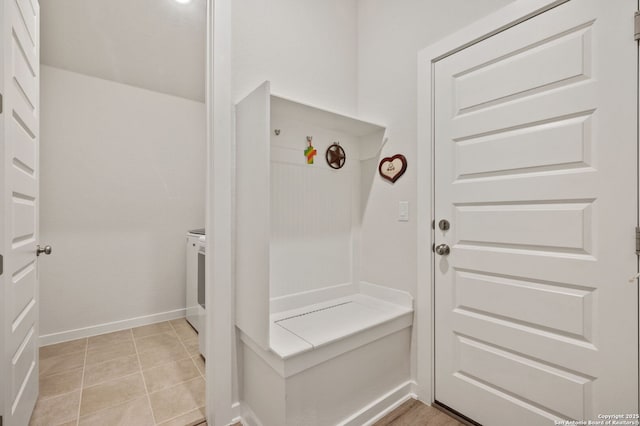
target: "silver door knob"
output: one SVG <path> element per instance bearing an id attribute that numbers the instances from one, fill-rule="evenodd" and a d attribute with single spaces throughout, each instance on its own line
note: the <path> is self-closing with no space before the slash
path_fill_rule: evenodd
<path id="1" fill-rule="evenodd" d="M 450 248 L 448 245 L 444 244 L 441 244 L 435 247 L 435 251 L 438 255 L 442 255 L 445 256 L 450 254 Z"/>
<path id="2" fill-rule="evenodd" d="M 52 248 L 50 245 L 46 245 L 43 249 L 39 244 L 37 247 L 36 255 L 38 256 L 43 253 L 47 255 L 50 255 L 52 252 Z"/>

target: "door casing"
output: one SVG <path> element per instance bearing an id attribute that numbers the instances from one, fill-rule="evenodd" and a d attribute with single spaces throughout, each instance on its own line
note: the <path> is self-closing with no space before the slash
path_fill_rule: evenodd
<path id="1" fill-rule="evenodd" d="M 416 395 L 422 401 L 430 405 L 435 399 L 435 341 L 434 254 L 431 249 L 436 237 L 431 225 L 434 218 L 434 136 L 434 66 L 440 60 L 535 16 L 570 0 L 519 0 L 424 49 L 418 53 L 418 101 L 417 116 L 418 120 L 417 159 L 417 233 L 418 237 L 417 250 L 417 259 L 429 259 L 424 262 L 418 262 L 417 269 L 416 320 L 418 325 L 416 335 L 417 344 Z M 629 37 L 633 37 L 633 16 L 629 20 Z M 632 1 L 638 6 L 637 0 L 625 0 Z M 640 114 L 636 119 L 640 124 Z"/>

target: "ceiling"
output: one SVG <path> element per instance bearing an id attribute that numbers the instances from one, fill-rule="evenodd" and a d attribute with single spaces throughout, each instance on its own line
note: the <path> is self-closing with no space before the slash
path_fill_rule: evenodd
<path id="1" fill-rule="evenodd" d="M 205 48 L 206 26 L 206 0 L 193 0 L 187 4 L 181 4 L 173 0 L 40 0 L 41 18 L 41 63 L 67 70 L 202 102 L 205 96 Z"/>

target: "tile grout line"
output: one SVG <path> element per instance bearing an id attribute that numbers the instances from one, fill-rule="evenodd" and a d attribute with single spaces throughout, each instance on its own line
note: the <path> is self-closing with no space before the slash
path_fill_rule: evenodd
<path id="1" fill-rule="evenodd" d="M 172 322 L 170 320 L 169 323 L 177 337 L 180 342 L 189 356 L 189 358 L 192 363 L 193 364 L 200 375 L 200 377 L 204 379 L 206 384 L 206 379 L 196 364 L 194 360 L 186 346 L 183 342 L 183 341 L 178 334 L 176 329 Z M 203 420 L 206 422 L 206 396 L 205 399 L 205 415 Z M 188 382 L 189 380 L 184 382 L 182 383 L 184 383 Z M 197 356 L 200 356 L 199 352 Z M 201 407 L 197 407 L 196 409 L 200 408 Z M 192 380 L 196 380 L 194 379 L 190 379 Z M 176 418 L 179 417 L 178 415 Z"/>
<path id="2" fill-rule="evenodd" d="M 44 397 L 39 394 L 38 397 L 38 401 L 46 401 L 50 399 L 76 392 L 79 389 L 75 389 L 63 392 Z M 83 368 L 81 367 L 76 368 L 49 375 L 39 376 L 39 384 L 43 379 L 50 378 L 57 375 L 62 375 L 69 374 L 77 370 L 81 370 Z"/>
<path id="3" fill-rule="evenodd" d="M 86 350 L 78 350 L 80 351 L 75 351 L 64 354 L 57 355 L 44 358 L 44 360 L 55 359 L 60 359 L 65 358 L 65 359 L 69 357 L 79 353 L 84 352 L 86 353 Z M 61 374 L 67 373 L 73 370 L 79 369 L 82 367 L 75 367 L 77 368 L 72 368 L 64 370 L 51 373 L 40 373 L 39 371 L 39 377 L 48 377 L 56 375 Z M 43 359 L 39 359 L 39 360 L 41 364 Z"/>
<path id="4" fill-rule="evenodd" d="M 150 396 L 144 375 L 143 368 L 142 370 L 142 365 L 139 352 L 137 347 L 136 340 L 135 336 L 132 329 L 130 329 L 131 335 L 133 340 L 134 346 L 139 365 L 139 371 L 142 377 L 143 383 L 145 390 L 145 392 L 149 406 L 151 412 L 154 425 L 158 424 L 156 420 L 155 414 L 151 403 Z"/>
<path id="5" fill-rule="evenodd" d="M 196 367 L 196 369 L 202 378 L 203 378 L 206 382 L 207 378 L 200 370 L 197 365 L 193 358 L 200 356 L 201 358 L 200 350 L 197 351 L 199 352 L 195 355 L 191 355 L 191 354 L 184 343 L 178 334 L 178 332 L 170 320 L 169 323 L 178 337 L 178 339 L 182 345 L 189 356 L 189 359 L 191 359 L 191 361 Z M 198 335 L 199 332 L 196 332 L 196 336 L 199 340 L 201 338 Z"/>
<path id="6" fill-rule="evenodd" d="M 82 388 L 89 388 L 101 385 L 110 381 L 116 380 L 130 376 L 138 372 L 130 373 L 113 377 L 108 376 L 105 378 L 88 386 L 84 386 L 84 383 Z M 137 355 L 133 354 L 129 355 L 125 355 L 110 359 L 109 360 L 93 364 L 88 366 L 94 368 L 110 362 L 124 358 L 132 357 Z"/>
<path id="7" fill-rule="evenodd" d="M 139 349 L 137 347 L 137 341 L 132 329 L 128 329 L 134 345 L 135 356 L 139 364 L 138 371 L 115 379 L 108 379 L 95 383 L 90 386 L 85 386 L 84 379 L 87 375 L 86 371 L 87 367 L 89 344 L 89 338 L 84 338 L 86 344 L 84 351 L 78 351 L 74 353 L 84 353 L 82 366 L 70 371 L 82 369 L 80 385 L 79 389 L 51 396 L 51 398 L 80 391 L 77 413 L 75 420 L 75 425 L 78 426 L 81 415 L 81 409 L 84 389 L 89 387 L 98 386 L 109 381 L 131 376 L 137 374 L 141 374 L 148 403 L 152 414 L 152 418 L 154 425 L 158 425 L 155 414 L 151 405 L 149 389 L 147 385 L 142 366 Z M 166 321 L 177 339 L 185 351 L 185 358 L 168 360 L 153 367 L 154 368 L 174 362 L 190 360 L 198 372 L 198 376 L 174 384 L 170 387 L 176 386 L 196 380 L 201 379 L 205 379 L 203 374 L 196 363 L 194 357 L 199 355 L 192 356 L 183 340 L 178 333 L 176 328 L 171 322 Z M 44 376 L 52 376 L 69 372 L 67 370 L 50 374 Z M 110 359 L 93 364 L 94 365 L 100 365 L 111 361 Z M 154 335 L 162 334 L 164 332 L 158 332 L 140 338 L 150 337 Z M 172 420 L 188 413 L 188 411 L 167 420 Z M 125 355 L 115 358 L 125 358 L 133 355 Z M 193 410 L 197 410 L 203 407 L 197 407 Z M 57 357 L 69 356 L 64 354 Z M 110 408 L 105 406 L 104 411 Z M 104 410 L 97 410 L 99 412 Z"/>
<path id="8" fill-rule="evenodd" d="M 102 380 L 98 382 L 94 383 L 89 386 L 86 386 L 87 388 L 96 386 L 101 385 L 110 381 L 116 380 L 136 374 L 138 373 L 136 372 L 130 373 L 120 376 L 115 377 L 109 377 Z M 97 363 L 91 365 L 91 367 L 99 366 L 119 359 L 132 357 L 135 356 L 138 360 L 137 354 L 131 354 L 129 355 L 125 355 Z M 157 364 L 150 368 L 149 370 L 164 366 L 171 363 L 184 360 L 190 358 L 190 356 L 189 356 L 175 360 L 171 360 Z M 63 374 L 62 372 L 57 374 Z"/>
<path id="9" fill-rule="evenodd" d="M 171 322 L 169 320 L 169 324 L 178 338 L 178 340 L 182 346 L 189 356 L 189 358 L 196 369 L 202 378 L 206 380 L 206 377 L 203 376 L 202 373 L 196 364 L 197 363 L 193 360 L 193 356 L 189 351 L 189 350 L 180 337 L 180 335 L 178 335 L 178 331 Z M 199 352 L 197 356 L 201 356 Z"/>
<path id="10" fill-rule="evenodd" d="M 170 321 L 166 321 L 175 335 L 177 339 L 186 352 L 187 356 L 186 358 L 176 360 L 172 359 L 164 363 L 162 363 L 151 368 L 150 369 L 156 368 L 164 365 L 188 359 L 190 360 L 202 378 L 202 375 L 199 370 L 188 350 L 181 339 L 172 323 Z M 162 390 L 170 388 L 197 379 L 196 377 L 172 385 L 167 388 L 162 389 Z M 145 384 L 145 388 L 149 401 L 151 407 L 150 398 L 150 394 L 146 385 L 143 373 L 143 380 Z M 185 412 L 187 413 L 182 413 L 170 419 L 165 420 L 165 422 L 172 420 L 181 416 L 188 413 L 189 411 Z M 153 413 L 153 409 L 151 406 L 152 414 L 154 419 L 154 423 L 158 425 L 155 418 L 155 413 Z M 140 370 L 142 371 L 142 366 L 140 361 Z M 153 336 L 151 335 L 145 336 L 142 338 Z M 137 348 L 136 344 L 136 352 L 139 356 Z M 135 344 L 135 336 L 134 338 L 134 346 Z M 158 332 L 160 333 L 155 334 L 162 334 L 162 332 Z"/>
<path id="11" fill-rule="evenodd" d="M 80 394 L 78 406 L 78 410 L 76 420 L 76 426 L 79 425 L 80 414 L 83 394 L 84 386 L 84 375 L 85 375 L 88 352 L 89 345 L 88 338 L 86 338 L 86 342 L 85 353 L 83 363 L 81 379 L 80 386 Z"/>
<path id="12" fill-rule="evenodd" d="M 154 392 L 162 392 L 175 387 L 200 379 L 202 377 L 192 377 L 192 378 L 182 381 L 160 389 Z M 162 424 L 163 424 L 172 420 L 174 420 L 191 412 L 191 411 L 195 411 L 203 407 L 197 407 L 195 408 L 179 414 L 173 417 L 164 420 Z M 189 358 L 185 358 L 181 360 L 180 361 L 188 359 Z M 202 421 L 206 421 L 206 418 L 205 420 Z M 155 417 L 154 420 L 155 422 Z"/>
<path id="13" fill-rule="evenodd" d="M 172 385 L 168 387 L 162 389 L 157 392 L 160 392 L 169 389 L 200 379 L 200 377 L 194 377 L 192 378 Z M 168 419 L 164 420 L 163 424 L 164 423 L 174 420 L 187 414 L 193 411 L 196 411 L 203 407 L 199 406 L 191 410 L 186 411 Z M 198 425 L 201 423 L 206 422 L 206 418 L 203 418 L 203 420 L 199 420 L 200 423 L 195 424 Z M 206 411 L 206 407 L 204 407 L 205 409 Z"/>

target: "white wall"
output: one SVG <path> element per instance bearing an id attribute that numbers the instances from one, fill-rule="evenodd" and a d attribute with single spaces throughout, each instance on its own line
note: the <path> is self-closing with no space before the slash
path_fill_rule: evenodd
<path id="1" fill-rule="evenodd" d="M 53 245 L 53 255 L 40 261 L 41 335 L 56 333 L 185 308 L 185 231 L 204 225 L 206 147 L 205 142 L 205 105 L 201 103 L 78 74 L 43 65 L 41 74 L 41 242 Z"/>
<path id="2" fill-rule="evenodd" d="M 382 152 L 383 156 L 403 153 L 409 161 L 407 173 L 393 186 L 376 176 L 363 220 L 361 280 L 404 290 L 416 295 L 417 242 L 415 214 L 416 194 L 416 86 L 417 52 L 431 43 L 510 2 L 510 0 L 448 0 L 234 0 L 232 24 L 232 99 L 236 102 L 266 80 L 271 80 L 274 93 L 317 106 L 351 114 L 389 126 L 389 140 Z M 397 222 L 398 204 L 402 200 L 410 201 L 410 222 Z"/>
<path id="3" fill-rule="evenodd" d="M 360 216 L 356 211 L 358 207 L 360 176 L 359 146 L 358 139 L 345 133 L 330 130 L 306 123 L 302 123 L 287 117 L 273 117 L 273 127 L 281 129 L 280 136 L 271 135 L 271 230 L 270 253 L 270 297 L 275 298 L 352 282 L 352 227 L 359 225 Z M 339 141 L 348 157 L 343 168 L 338 171 L 331 169 L 325 161 L 325 150 L 335 141 Z M 318 152 L 313 165 L 308 165 L 303 154 L 306 135 L 313 135 L 314 141 L 313 146 Z"/>
<path id="4" fill-rule="evenodd" d="M 450 0 L 446 1 L 428 0 L 358 0 L 358 114 L 362 118 L 387 124 L 389 139 L 382 152 L 382 157 L 400 153 L 405 155 L 408 161 L 406 174 L 392 186 L 378 177 L 374 182 L 363 224 L 362 280 L 407 291 L 416 296 L 416 201 L 417 77 L 417 52 L 454 31 L 507 4 L 513 0 Z M 410 201 L 410 222 L 397 222 L 398 204 L 402 200 Z M 393 241 L 393 250 L 389 250 L 387 244 L 379 243 Z"/>
<path id="5" fill-rule="evenodd" d="M 41 0 L 40 4 L 41 22 L 40 32 L 42 64 L 193 100 L 204 102 L 205 88 L 205 66 L 206 0 L 191 0 L 187 5 L 171 0 L 115 0 L 97 1 L 75 0 Z"/>
<path id="6" fill-rule="evenodd" d="M 271 88 L 274 93 L 316 106 L 351 114 L 356 112 L 357 98 L 357 0 L 232 0 L 231 5 L 232 10 L 231 29 L 232 42 L 231 51 L 231 99 L 235 104 L 266 80 L 271 81 Z M 232 400 L 238 400 L 239 386 L 234 376 Z M 217 49 L 219 66 L 225 66 L 225 52 Z M 226 94 L 219 89 L 217 99 L 223 99 Z M 226 198 L 217 204 L 219 209 L 225 207 Z M 219 148 L 224 152 L 224 140 L 220 139 Z M 219 118 L 224 117 L 224 112 L 218 112 Z M 224 22 L 218 29 L 224 30 Z M 242 377 L 242 371 L 237 374 Z"/>
<path id="7" fill-rule="evenodd" d="M 353 114 L 356 110 L 357 78 L 357 0 L 234 0 L 232 4 L 233 9 L 232 28 L 233 98 L 236 102 L 245 96 L 265 80 L 271 80 L 273 93 L 309 103 L 314 105 Z"/>
<path id="8" fill-rule="evenodd" d="M 378 177 L 374 181 L 362 226 L 362 280 L 407 291 L 415 297 L 418 285 L 425 285 L 417 282 L 417 262 L 429 259 L 419 260 L 416 255 L 418 237 L 416 218 L 417 187 L 416 175 L 417 111 L 417 53 L 432 43 L 513 1 L 511 0 L 451 0 L 447 1 L 427 0 L 358 0 L 358 113 L 361 118 L 382 122 L 388 126 L 388 142 L 383 148 L 381 158 L 400 153 L 406 156 L 408 163 L 407 173 L 392 186 Z M 410 201 L 410 222 L 397 222 L 399 201 Z M 412 356 L 413 379 L 416 379 L 416 345 L 412 344 Z M 393 242 L 393 251 L 381 242 Z M 413 329 L 414 343 L 419 323 Z M 422 313 L 423 317 L 430 313 Z"/>

